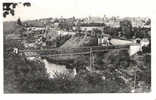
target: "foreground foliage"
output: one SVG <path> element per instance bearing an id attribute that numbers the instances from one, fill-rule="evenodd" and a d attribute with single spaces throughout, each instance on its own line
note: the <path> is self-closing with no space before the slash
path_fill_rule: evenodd
<path id="1" fill-rule="evenodd" d="M 134 65 L 138 65 L 138 67 L 141 71 L 137 70 L 136 83 L 136 89 L 138 89 L 140 93 L 141 92 L 145 92 L 150 90 L 151 79 L 150 68 L 150 56 L 146 55 L 141 59 L 136 56 L 136 57 L 132 58 L 138 62 L 131 62 L 128 67 L 122 67 L 124 66 L 117 67 L 111 64 L 107 65 L 104 69 L 103 72 L 90 72 L 83 70 L 79 71 L 79 73 L 74 77 L 69 76 L 71 75 L 65 74 L 56 74 L 56 76 L 52 79 L 49 78 L 43 63 L 39 61 L 29 61 L 25 59 L 22 57 L 14 55 L 15 56 L 10 56 L 4 59 L 4 92 L 7 93 L 99 93 L 97 92 L 102 93 L 100 92 L 107 93 L 130 92 L 132 91 L 134 80 L 134 75 L 135 75 L 133 71 L 132 72 L 128 71 L 134 68 Z M 116 72 L 116 69 L 122 71 L 121 69 L 124 69 L 126 74 L 121 74 Z M 127 78 L 125 79 L 129 80 L 127 84 L 125 80 L 120 76 Z"/>

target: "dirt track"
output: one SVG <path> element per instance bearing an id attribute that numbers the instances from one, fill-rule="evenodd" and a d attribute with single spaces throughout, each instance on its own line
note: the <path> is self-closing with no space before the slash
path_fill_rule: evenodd
<path id="1" fill-rule="evenodd" d="M 133 42 L 131 41 L 118 39 L 111 39 L 111 43 L 114 45 L 124 45 L 131 44 Z"/>

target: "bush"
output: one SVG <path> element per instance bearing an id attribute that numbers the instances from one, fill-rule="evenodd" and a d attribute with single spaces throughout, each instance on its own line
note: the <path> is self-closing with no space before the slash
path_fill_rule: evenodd
<path id="1" fill-rule="evenodd" d="M 5 57 L 4 60 L 4 91 L 5 93 L 22 92 L 34 91 L 36 90 L 35 86 L 39 84 L 35 84 L 32 82 L 43 79 L 48 79 L 48 74 L 46 72 L 46 68 L 45 70 L 44 64 L 40 63 L 41 62 L 32 61 L 28 61 L 24 58 L 16 55 L 17 56 L 13 56 Z"/>
<path id="2" fill-rule="evenodd" d="M 133 35 L 132 29 L 132 25 L 131 21 L 127 20 L 122 20 L 121 22 L 120 20 L 120 25 L 121 31 L 123 34 L 127 39 L 131 39 Z"/>

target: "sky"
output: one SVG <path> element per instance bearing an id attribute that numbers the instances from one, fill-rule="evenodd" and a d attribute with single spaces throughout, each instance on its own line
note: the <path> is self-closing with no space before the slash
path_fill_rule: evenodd
<path id="1" fill-rule="evenodd" d="M 62 17 L 60 16 L 67 17 L 72 17 L 74 16 L 80 18 L 80 17 L 97 16 L 102 17 L 105 15 L 109 17 L 111 16 L 130 17 L 149 17 L 154 13 L 155 13 L 153 0 L 39 0 L 41 1 L 34 0 L 32 1 L 28 0 L 26 1 L 30 1 L 32 5 L 31 7 L 24 7 L 20 5 L 15 9 L 15 16 L 7 16 L 7 18 L 4 18 L 4 21 L 8 21 L 15 20 L 20 17 L 23 20 L 27 20 L 43 18 L 54 17 Z"/>

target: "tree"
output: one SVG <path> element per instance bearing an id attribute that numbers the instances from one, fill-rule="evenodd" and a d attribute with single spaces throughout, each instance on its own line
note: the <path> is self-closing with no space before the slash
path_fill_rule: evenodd
<path id="1" fill-rule="evenodd" d="M 20 18 L 18 18 L 17 23 L 18 25 L 22 25 L 22 23 Z"/>
<path id="2" fill-rule="evenodd" d="M 151 25 L 151 19 L 149 17 L 148 19 L 145 23 L 145 25 Z"/>
<path id="3" fill-rule="evenodd" d="M 97 28 L 93 28 L 92 31 L 95 36 L 99 36 L 103 33 L 102 32 L 101 30 Z"/>
<path id="4" fill-rule="evenodd" d="M 13 17 L 15 14 L 15 10 L 14 10 L 18 4 L 22 4 L 20 3 L 6 2 L 8 3 L 3 3 L 3 17 L 6 18 L 7 16 L 7 15 L 11 14 Z M 31 5 L 31 3 L 27 2 L 23 3 L 22 3 L 24 7 L 30 7 Z"/>
<path id="5" fill-rule="evenodd" d="M 128 39 L 132 38 L 133 35 L 132 30 L 132 25 L 131 21 L 127 20 L 123 20 L 121 21 L 120 22 L 120 27 L 123 35 Z"/>

